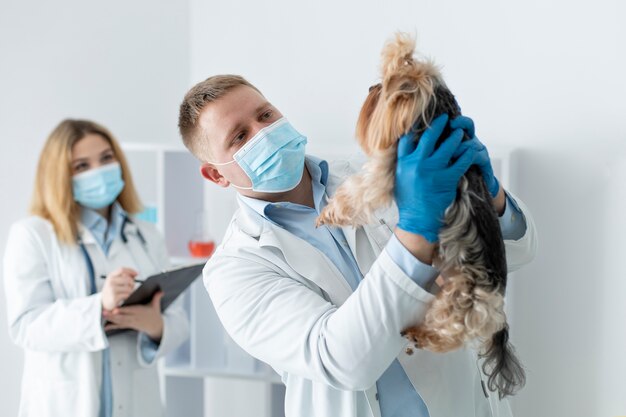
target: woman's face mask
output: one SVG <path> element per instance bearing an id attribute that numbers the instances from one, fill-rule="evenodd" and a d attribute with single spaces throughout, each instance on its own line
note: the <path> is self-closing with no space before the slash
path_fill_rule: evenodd
<path id="1" fill-rule="evenodd" d="M 123 189 L 125 184 L 122 178 L 122 174 L 120 164 L 115 162 L 72 176 L 73 195 L 76 202 L 85 207 L 93 209 L 100 209 L 112 204 L 117 198 Z"/>
<path id="2" fill-rule="evenodd" d="M 268 193 L 276 193 L 290 191 L 298 185 L 303 175 L 305 156 L 305 146 L 308 140 L 294 129 L 292 125 L 283 117 L 272 124 L 262 129 L 240 149 L 233 156 L 234 160 L 224 163 L 208 162 L 216 166 L 222 166 L 236 162 L 251 180 L 252 187 L 244 187 L 231 184 L 236 188 Z"/>

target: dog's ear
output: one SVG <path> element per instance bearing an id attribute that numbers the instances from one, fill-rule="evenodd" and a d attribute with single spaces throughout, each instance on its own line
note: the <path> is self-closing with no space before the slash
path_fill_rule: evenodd
<path id="1" fill-rule="evenodd" d="M 382 89 L 382 84 L 377 84 L 370 87 L 369 92 L 361 109 L 359 115 L 356 128 L 356 137 L 361 147 L 366 154 L 370 155 L 374 145 L 368 136 L 369 129 L 373 114 L 379 101 L 380 96 Z"/>
<path id="2" fill-rule="evenodd" d="M 421 124 L 430 122 L 432 115 L 427 114 L 430 104 L 435 98 L 435 90 L 438 83 L 437 74 L 430 63 L 417 62 L 412 64 L 411 72 L 404 72 L 390 75 L 383 84 L 384 119 L 389 127 L 389 135 L 400 136 L 409 130 L 416 121 Z"/>

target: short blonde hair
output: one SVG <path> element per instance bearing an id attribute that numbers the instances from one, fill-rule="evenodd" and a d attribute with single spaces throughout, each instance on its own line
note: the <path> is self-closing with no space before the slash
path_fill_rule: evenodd
<path id="1" fill-rule="evenodd" d="M 86 120 L 72 120 L 68 119 L 61 122 L 50 134 L 41 152 L 38 164 L 31 204 L 31 213 L 46 219 L 51 222 L 60 241 L 70 244 L 77 243 L 80 209 L 73 196 L 71 159 L 73 145 L 89 134 L 98 134 L 108 141 L 116 158 L 120 165 L 125 186 L 117 200 L 125 211 L 132 213 L 136 213 L 142 210 L 142 205 L 133 183 L 131 174 L 125 157 L 118 143 L 111 133 L 104 127 L 94 122 Z"/>
<path id="2" fill-rule="evenodd" d="M 262 94 L 257 88 L 241 76 L 237 75 L 226 74 L 212 76 L 192 87 L 185 96 L 179 110 L 179 120 L 178 124 L 180 133 L 184 144 L 195 157 L 204 162 L 210 159 L 210 150 L 207 138 L 206 133 L 200 130 L 198 124 L 200 113 L 207 104 L 213 102 L 224 96 L 233 89 L 240 86 L 246 86 L 251 88 Z"/>

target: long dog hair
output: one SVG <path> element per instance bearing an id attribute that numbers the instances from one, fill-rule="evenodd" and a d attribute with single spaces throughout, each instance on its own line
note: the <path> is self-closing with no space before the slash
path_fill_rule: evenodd
<path id="1" fill-rule="evenodd" d="M 488 386 L 491 391 L 498 391 L 500 398 L 514 394 L 525 384 L 525 373 L 511 346 L 504 307 L 507 272 L 504 243 L 492 199 L 478 167 L 472 166 L 459 181 L 455 200 L 445 211 L 443 227 L 440 231 L 435 263 L 445 279 L 443 286 L 433 301 L 421 323 L 402 332 L 416 347 L 437 352 L 446 352 L 457 349 L 469 342 L 478 342 L 483 363 L 483 371 L 488 377 Z M 376 209 L 392 204 L 395 175 L 398 138 L 413 128 L 417 139 L 437 116 L 447 113 L 451 119 L 462 113 L 453 95 L 446 86 L 437 67 L 427 60 L 419 60 L 414 56 L 415 40 L 409 36 L 400 32 L 393 41 L 387 43 L 382 53 L 382 83 L 372 87 L 362 107 L 357 124 L 356 132 L 359 143 L 369 158 L 361 172 L 348 178 L 338 189 L 318 218 L 318 224 L 346 225 L 359 226 L 370 222 Z M 452 132 L 447 125 L 436 146 Z"/>

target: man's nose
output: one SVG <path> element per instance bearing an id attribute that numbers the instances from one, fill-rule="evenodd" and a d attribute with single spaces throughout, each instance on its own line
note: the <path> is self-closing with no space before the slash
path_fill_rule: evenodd
<path id="1" fill-rule="evenodd" d="M 253 137 L 257 135 L 259 131 L 271 125 L 273 123 L 269 122 L 261 122 L 257 121 L 252 125 L 251 136 L 249 137 Z"/>

